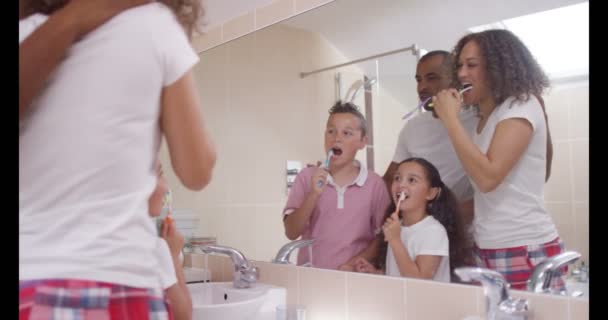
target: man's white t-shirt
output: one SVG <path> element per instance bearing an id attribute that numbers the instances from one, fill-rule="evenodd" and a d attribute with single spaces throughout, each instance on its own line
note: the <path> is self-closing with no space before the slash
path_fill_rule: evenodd
<path id="1" fill-rule="evenodd" d="M 440 263 L 432 280 L 446 282 L 450 282 L 449 244 L 447 232 L 441 223 L 430 215 L 422 220 L 410 226 L 401 226 L 401 239 L 405 246 L 411 259 L 415 260 L 418 255 L 426 255 L 443 256 Z M 401 277 L 399 269 L 392 250 L 389 245 L 386 260 L 386 275 L 392 276 Z"/>
<path id="2" fill-rule="evenodd" d="M 473 198 L 473 190 L 469 180 L 454 149 L 447 131 L 441 120 L 433 117 L 432 112 L 423 112 L 410 120 L 406 123 L 400 133 L 394 156 L 392 162 L 399 163 L 407 158 L 414 157 L 423 158 L 430 162 L 438 169 L 442 181 L 446 184 L 459 200 L 467 200 Z M 459 116 L 461 121 L 467 132 L 471 134 L 479 120 L 476 116 L 475 111 L 471 108 L 462 111 Z"/>
<path id="3" fill-rule="evenodd" d="M 159 124 L 162 89 L 178 80 L 198 62 L 198 57 L 173 13 L 164 5 L 157 2 L 126 10 L 90 33 L 70 48 L 64 61 L 55 69 L 41 94 L 32 104 L 19 135 L 19 279 L 68 278 L 107 282 L 142 288 L 158 288 L 159 261 L 156 248 L 158 239 L 155 224 L 149 216 L 148 200 L 156 185 L 155 161 L 160 147 L 161 132 Z M 20 42 L 25 39 L 48 17 L 37 14 L 20 21 Z"/>
<path id="4" fill-rule="evenodd" d="M 474 201 L 475 211 L 473 224 L 475 241 L 480 248 L 487 249 L 509 248 L 519 246 L 541 244 L 554 240 L 558 235 L 557 230 L 544 204 L 544 193 L 546 164 L 547 129 L 542 107 L 536 98 L 532 97 L 526 103 L 516 102 L 511 105 L 513 98 L 509 98 L 493 110 L 480 134 L 474 133 L 473 140 L 483 153 L 487 152 L 497 126 L 502 120 L 513 118 L 519 118 L 527 120 L 532 126 L 534 131 L 529 146 L 501 184 L 493 191 L 482 193 L 472 180 L 475 191 Z"/>

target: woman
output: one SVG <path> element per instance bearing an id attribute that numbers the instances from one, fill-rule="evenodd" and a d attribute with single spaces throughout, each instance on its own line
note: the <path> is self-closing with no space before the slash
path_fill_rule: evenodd
<path id="1" fill-rule="evenodd" d="M 434 99 L 436 112 L 447 130 L 456 152 L 475 188 L 474 204 L 475 208 L 474 226 L 475 247 L 474 252 L 478 266 L 495 270 L 504 275 L 514 289 L 524 289 L 534 266 L 546 258 L 558 254 L 564 249 L 551 217 L 544 206 L 543 191 L 545 180 L 548 174 L 550 144 L 545 113 L 540 98 L 550 83 L 545 74 L 528 49 L 514 34 L 506 30 L 489 30 L 470 34 L 460 39 L 454 50 L 457 78 L 462 85 L 469 84 L 473 87 L 462 96 L 454 89 L 442 90 Z M 457 117 L 462 102 L 478 106 L 480 120 L 471 140 Z M 562 280 L 557 277 L 552 285 L 563 286 Z"/>

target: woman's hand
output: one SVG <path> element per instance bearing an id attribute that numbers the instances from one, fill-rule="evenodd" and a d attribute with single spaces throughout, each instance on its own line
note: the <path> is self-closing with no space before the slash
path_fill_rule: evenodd
<path id="1" fill-rule="evenodd" d="M 435 97 L 434 95 L 432 99 L 434 106 L 434 110 L 437 115 L 440 119 L 444 123 L 450 119 L 458 119 L 458 115 L 460 111 L 462 103 L 461 102 L 461 97 L 457 90 L 453 88 L 441 90 Z"/>
<path id="2" fill-rule="evenodd" d="M 389 216 L 386 220 L 382 227 L 384 236 L 386 242 L 390 242 L 394 240 L 400 240 L 401 228 L 401 222 L 396 211 Z"/>

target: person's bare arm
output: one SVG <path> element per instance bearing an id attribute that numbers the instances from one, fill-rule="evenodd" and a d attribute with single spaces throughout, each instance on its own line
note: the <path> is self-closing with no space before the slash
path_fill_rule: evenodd
<path id="1" fill-rule="evenodd" d="M 22 120 L 33 100 L 39 93 L 52 71 L 59 65 L 70 46 L 89 32 L 93 30 L 117 14 L 132 7 L 150 2 L 152 0 L 70 0 L 67 5 L 50 15 L 48 19 L 22 42 L 19 47 L 19 119 Z M 24 8 L 20 1 L 20 9 Z"/>
<path id="2" fill-rule="evenodd" d="M 176 228 L 175 221 L 164 221 L 162 227 L 161 236 L 168 244 L 171 254 L 172 260 L 176 274 L 177 282 L 166 290 L 167 296 L 170 301 L 175 320 L 192 320 L 192 301 L 190 293 L 186 283 L 182 264 L 179 258 L 179 255 L 184 245 L 185 241 L 183 236 Z"/>
<path id="3" fill-rule="evenodd" d="M 355 262 L 361 258 L 365 259 L 367 261 L 375 261 L 378 254 L 381 243 L 381 240 L 377 237 L 371 241 L 367 247 L 347 261 L 347 262 L 339 266 L 338 270 L 350 271 L 354 270 Z"/>
<path id="4" fill-rule="evenodd" d="M 283 221 L 285 229 L 285 234 L 288 239 L 294 240 L 300 237 L 309 221 L 318 200 L 327 182 L 328 170 L 322 167 L 320 167 L 320 162 L 315 171 L 311 177 L 310 181 L 312 188 L 307 194 L 301 206 L 289 214 L 284 216 Z"/>
<path id="5" fill-rule="evenodd" d="M 310 191 L 307 196 L 301 207 L 297 209 L 288 215 L 285 216 L 283 221 L 285 229 L 285 234 L 288 239 L 294 240 L 300 237 L 309 221 L 315 206 L 318 200 L 320 193 L 314 191 Z"/>
<path id="6" fill-rule="evenodd" d="M 524 118 L 509 118 L 501 121 L 497 124 L 487 152 L 483 153 L 473 142 L 458 117 L 460 103 L 458 99 L 458 92 L 454 89 L 440 91 L 433 99 L 436 111 L 447 130 L 452 144 L 463 167 L 469 176 L 483 193 L 492 191 L 502 182 L 519 160 L 529 145 L 533 134 L 532 124 Z"/>
<path id="7" fill-rule="evenodd" d="M 210 182 L 216 159 L 216 150 L 205 125 L 192 74 L 190 70 L 172 84 L 164 88 L 162 94 L 161 126 L 166 138 L 172 166 L 177 176 L 184 186 L 192 190 L 201 190 Z"/>

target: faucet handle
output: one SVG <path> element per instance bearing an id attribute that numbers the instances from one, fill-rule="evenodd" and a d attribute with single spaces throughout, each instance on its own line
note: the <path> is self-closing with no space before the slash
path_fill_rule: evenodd
<path id="1" fill-rule="evenodd" d="M 454 269 L 454 272 L 464 281 L 470 282 L 475 281 L 480 282 L 482 285 L 486 299 L 487 320 L 494 319 L 500 308 L 506 308 L 509 306 L 501 306 L 501 303 L 510 300 L 507 290 L 508 284 L 502 275 L 496 271 L 477 267 L 462 267 Z"/>
<path id="2" fill-rule="evenodd" d="M 581 257 L 580 253 L 573 251 L 566 251 L 557 255 L 547 258 L 537 265 L 535 266 L 533 271 L 529 278 L 527 285 L 528 290 L 534 292 L 550 292 L 550 286 L 552 278 L 560 273 L 559 269 L 566 265 L 574 262 Z"/>

